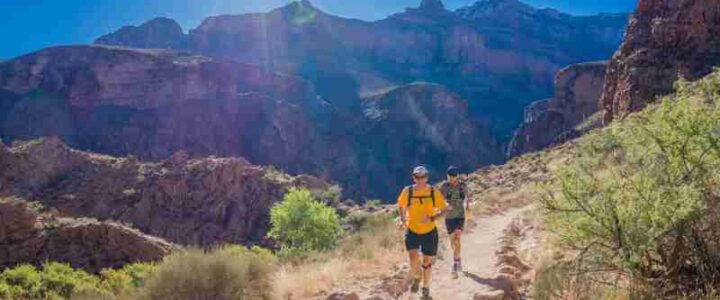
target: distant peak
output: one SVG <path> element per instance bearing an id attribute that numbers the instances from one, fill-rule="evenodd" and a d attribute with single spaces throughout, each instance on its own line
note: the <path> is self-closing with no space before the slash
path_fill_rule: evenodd
<path id="1" fill-rule="evenodd" d="M 317 8 L 308 0 L 297 0 L 289 4 L 289 6 L 298 8 L 303 9 L 317 10 Z"/>
<path id="2" fill-rule="evenodd" d="M 443 0 L 422 0 L 422 1 L 419 8 L 422 10 L 427 11 L 432 11 L 445 10 L 445 7 L 442 1 Z"/>

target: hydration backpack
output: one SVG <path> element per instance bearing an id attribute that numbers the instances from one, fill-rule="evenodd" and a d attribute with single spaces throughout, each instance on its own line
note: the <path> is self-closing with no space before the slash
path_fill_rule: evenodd
<path id="1" fill-rule="evenodd" d="M 412 203 L 412 199 L 419 199 L 421 206 L 424 202 L 422 200 L 428 197 L 416 197 L 413 195 L 414 187 L 415 186 L 411 185 L 407 187 L 408 189 L 408 200 L 407 198 L 408 204 L 408 208 L 410 207 Z M 434 209 L 435 206 L 435 191 L 433 186 L 430 186 L 430 197 L 432 201 L 432 205 Z"/>

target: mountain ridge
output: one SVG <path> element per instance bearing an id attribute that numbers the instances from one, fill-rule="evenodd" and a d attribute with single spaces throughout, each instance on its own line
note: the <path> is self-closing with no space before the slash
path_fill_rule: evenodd
<path id="1" fill-rule="evenodd" d="M 308 1 L 294 2 L 267 12 L 211 16 L 187 33 L 189 45 L 184 48 L 205 55 L 255 64 L 280 72 L 320 78 L 313 83 L 329 79 L 315 73 L 329 73 L 330 80 L 352 80 L 364 94 L 415 81 L 436 82 L 447 86 L 470 101 L 474 118 L 488 120 L 496 127 L 500 140 L 506 140 L 520 119 L 522 108 L 533 100 L 551 96 L 552 78 L 557 70 L 574 63 L 607 59 L 620 43 L 623 29 L 627 22 L 628 14 L 603 14 L 595 16 L 574 16 L 547 9 L 537 9 L 516 0 L 486 0 L 451 11 L 446 10 L 442 2 L 430 1 L 375 21 L 368 21 L 333 15 L 315 7 Z M 510 8 L 505 15 L 488 14 L 486 10 L 497 5 Z M 524 89 L 510 88 L 507 83 L 522 77 Z M 500 118 L 487 110 L 503 105 Z M 526 16 L 514 22 L 512 16 Z M 558 23 L 547 27 L 542 22 Z"/>

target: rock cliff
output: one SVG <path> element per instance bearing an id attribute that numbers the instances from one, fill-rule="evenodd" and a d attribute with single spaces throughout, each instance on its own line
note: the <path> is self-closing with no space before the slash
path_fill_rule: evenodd
<path id="1" fill-rule="evenodd" d="M 399 191 L 397 187 L 410 184 L 408 167 L 422 164 L 428 166 L 434 179 L 442 180 L 448 165 L 462 166 L 468 171 L 490 163 L 502 161 L 502 157 L 498 153 L 498 143 L 494 142 L 489 131 L 485 131 L 468 116 L 468 104 L 462 97 L 437 84 L 414 83 L 363 99 L 365 118 L 362 128 L 359 128 L 361 140 L 358 145 L 360 165 L 364 166 L 363 173 L 370 175 L 359 178 L 368 181 L 367 185 L 390 189 L 394 197 Z"/>
<path id="2" fill-rule="evenodd" d="M 366 185 L 358 183 L 372 176 L 376 182 L 394 182 L 397 177 L 406 178 L 410 164 L 394 172 L 368 173 L 364 161 L 368 152 L 394 162 L 407 162 L 408 156 L 438 167 L 445 160 L 435 161 L 438 157 L 452 156 L 460 167 L 474 168 L 479 164 L 499 162 L 500 151 L 491 135 L 473 135 L 474 144 L 470 147 L 458 143 L 427 149 L 401 146 L 412 140 L 429 140 L 428 132 L 407 130 L 384 145 L 384 134 L 362 130 L 374 126 L 375 120 L 365 117 L 361 99 L 349 103 L 342 94 L 320 95 L 312 84 L 298 77 L 269 72 L 257 67 L 176 51 L 152 49 L 135 49 L 101 46 L 71 46 L 45 49 L 0 65 L 0 137 L 6 142 L 56 135 L 73 148 L 118 156 L 135 155 L 144 160 L 158 160 L 168 158 L 176 151 L 183 150 L 193 158 L 211 155 L 244 157 L 254 164 L 271 165 L 293 174 L 306 173 L 343 184 L 350 197 L 392 197 L 403 185 Z M 471 120 L 465 100 L 444 88 L 433 86 L 431 94 L 465 103 L 461 105 L 419 107 L 424 114 L 455 114 L 462 117 L 433 120 L 441 127 L 458 126 L 482 133 L 488 127 Z M 403 113 L 390 113 L 384 124 L 400 124 Z M 381 151 L 380 146 L 403 150 L 389 156 Z M 468 148 L 485 150 L 479 153 L 466 156 L 460 154 Z M 430 110 L 444 110 L 436 113 Z"/>
<path id="3" fill-rule="evenodd" d="M 147 234 L 160 237 L 177 244 L 205 246 L 227 243 L 262 243 L 269 225 L 269 208 L 281 199 L 289 187 L 302 186 L 317 190 L 324 190 L 330 187 L 325 182 L 305 176 L 292 177 L 276 171 L 255 166 L 242 159 L 234 158 L 215 158 L 191 159 L 185 152 L 178 152 L 169 159 L 158 163 L 143 163 L 132 157 L 118 158 L 83 152 L 69 148 L 56 138 L 47 138 L 17 144 L 14 148 L 0 148 L 0 196 L 7 197 L 14 196 L 40 203 L 47 208 L 55 210 L 61 215 L 71 217 L 90 217 L 102 220 L 113 220 L 129 224 Z"/>
<path id="4" fill-rule="evenodd" d="M 324 12 L 307 1 L 297 1 L 269 12 L 238 15 L 224 15 L 209 17 L 187 34 L 188 45 L 184 48 L 207 56 L 224 58 L 265 67 L 273 70 L 302 76 L 314 84 L 319 94 L 331 101 L 357 101 L 358 97 L 417 81 L 435 82 L 446 86 L 469 101 L 471 114 L 477 121 L 490 121 L 501 140 L 505 140 L 520 119 L 520 112 L 531 100 L 549 96 L 552 92 L 552 77 L 561 67 L 578 62 L 608 59 L 621 41 L 628 15 L 573 16 L 547 9 L 537 9 L 516 0 L 484 0 L 454 11 L 448 11 L 440 0 L 422 0 L 419 6 L 374 22 L 341 18 Z M 119 44 L 129 46 L 141 44 L 148 37 L 142 36 Z M 124 40 L 110 35 L 99 39 L 95 43 L 117 45 L 106 41 Z"/>
<path id="5" fill-rule="evenodd" d="M 90 272 L 98 272 L 105 268 L 117 268 L 129 263 L 159 261 L 173 249 L 172 245 L 160 239 L 142 234 L 138 231 L 116 223 L 85 219 L 61 218 L 41 213 L 27 202 L 14 198 L 0 198 L 0 269 L 26 263 L 36 265 L 49 261 L 63 262 Z"/>
<path id="6" fill-rule="evenodd" d="M 605 121 L 624 116 L 631 112 L 638 111 L 661 96 L 671 93 L 673 89 L 673 83 L 680 78 L 691 80 L 698 79 L 710 73 L 713 68 L 720 65 L 720 2 L 713 0 L 640 0 L 636 11 L 626 31 L 624 41 L 609 63 L 608 72 L 601 103 L 605 116 Z"/>
<path id="7" fill-rule="evenodd" d="M 595 62 L 572 65 L 562 70 L 555 76 L 555 97 L 550 99 L 538 101 L 526 108 L 524 121 L 517 130 L 508 148 L 507 157 L 514 157 L 529 152 L 538 151 L 577 136 L 578 132 L 576 127 L 595 114 L 599 108 L 598 104 L 604 85 L 606 62 Z"/>

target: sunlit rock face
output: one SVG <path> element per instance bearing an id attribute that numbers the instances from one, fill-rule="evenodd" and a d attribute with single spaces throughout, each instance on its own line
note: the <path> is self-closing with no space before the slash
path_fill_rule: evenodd
<path id="1" fill-rule="evenodd" d="M 10 197 L 0 199 L 0 246 L 0 268 L 10 268 L 20 264 L 29 264 L 39 266 L 48 261 L 66 263 L 89 272 L 98 272 L 106 268 L 119 268 L 129 263 L 158 261 L 171 252 L 173 246 L 161 239 L 145 235 L 124 225 L 111 222 L 102 222 L 90 219 L 61 218 L 51 215 L 40 213 L 27 202 L 21 199 Z"/>
<path id="2" fill-rule="evenodd" d="M 565 68 L 558 73 L 555 78 L 555 94 L 554 98 L 538 101 L 527 107 L 525 111 L 525 120 L 517 130 L 508 148 L 507 157 L 514 157 L 529 152 L 541 150 L 555 144 L 563 142 L 580 134 L 582 130 L 575 127 L 589 119 L 599 110 L 599 101 L 604 85 L 606 62 L 594 62 L 574 65 Z"/>
<path id="3" fill-rule="evenodd" d="M 505 140 L 520 119 L 522 108 L 533 100 L 552 96 L 554 74 L 562 67 L 578 62 L 608 59 L 620 43 L 628 16 L 609 14 L 577 17 L 546 9 L 536 9 L 516 0 L 486 0 L 449 12 L 440 0 L 422 0 L 418 6 L 375 22 L 368 22 L 332 16 L 316 8 L 308 1 L 298 1 L 266 13 L 215 16 L 208 18 L 188 34 L 188 49 L 207 55 L 258 65 L 286 73 L 299 74 L 314 84 L 327 101 L 358 100 L 357 94 L 366 95 L 416 81 L 424 81 L 442 84 L 469 100 L 472 118 L 492 123 L 499 140 Z"/>
<path id="4" fill-rule="evenodd" d="M 610 61 L 607 78 L 601 103 L 605 113 L 605 122 L 641 109 L 661 96 L 673 92 L 673 82 L 680 78 L 694 80 L 709 74 L 713 67 L 720 65 L 720 2 L 715 0 L 641 0 L 626 32 L 623 44 Z"/>

